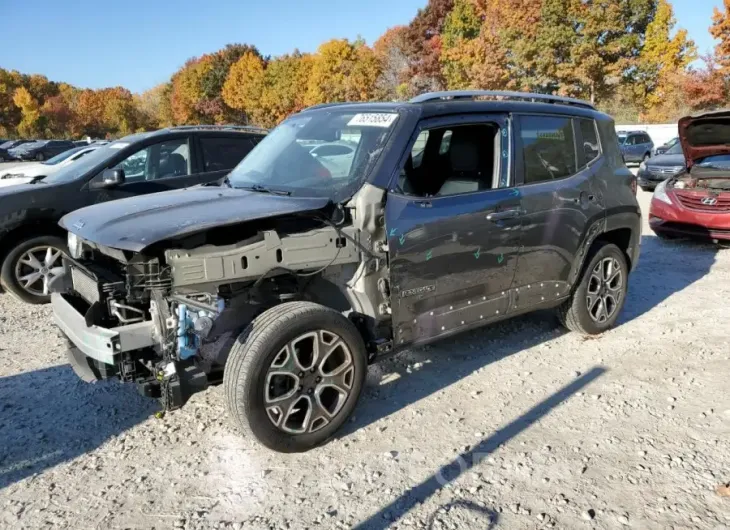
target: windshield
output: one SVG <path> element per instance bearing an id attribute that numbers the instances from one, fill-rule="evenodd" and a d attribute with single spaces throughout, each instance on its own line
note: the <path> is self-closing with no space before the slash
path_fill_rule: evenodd
<path id="1" fill-rule="evenodd" d="M 83 150 L 89 148 L 85 146 L 83 147 L 79 147 L 70 149 L 59 154 L 42 163 L 45 165 L 55 165 L 78 153 Z"/>
<path id="2" fill-rule="evenodd" d="M 328 197 L 335 201 L 340 201 L 351 195 L 367 176 L 378 159 L 398 117 L 398 113 L 386 112 L 362 113 L 332 110 L 321 110 L 299 114 L 285 121 L 265 137 L 229 174 L 229 184 L 235 188 L 244 188 L 306 196 Z"/>
<path id="3" fill-rule="evenodd" d="M 683 151 L 681 145 L 682 144 L 676 143 L 672 145 L 673 146 L 663 153 L 669 155 L 679 154 L 683 154 Z"/>
<path id="4" fill-rule="evenodd" d="M 8 141 L 1 144 L 0 143 L 0 148 L 5 149 L 12 147 L 15 143 L 15 141 Z"/>
<path id="5" fill-rule="evenodd" d="M 85 155 L 73 163 L 59 170 L 58 172 L 43 179 L 42 182 L 47 183 L 56 183 L 69 182 L 81 177 L 97 165 L 118 153 L 120 148 L 123 148 L 130 144 L 123 142 L 117 142 L 105 145 Z"/>

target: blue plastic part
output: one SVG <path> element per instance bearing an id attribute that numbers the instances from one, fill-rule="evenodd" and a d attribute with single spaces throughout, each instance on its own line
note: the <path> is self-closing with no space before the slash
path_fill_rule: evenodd
<path id="1" fill-rule="evenodd" d="M 190 332 L 192 328 L 197 315 L 193 313 L 188 312 L 186 304 L 180 304 L 177 309 L 178 323 L 177 343 L 178 347 L 178 355 L 181 360 L 187 359 L 197 355 L 200 344 L 200 338 Z"/>

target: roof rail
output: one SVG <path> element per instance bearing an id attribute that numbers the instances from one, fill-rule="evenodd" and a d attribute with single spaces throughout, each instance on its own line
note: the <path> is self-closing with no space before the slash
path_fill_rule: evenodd
<path id="1" fill-rule="evenodd" d="M 353 103 L 343 102 L 333 102 L 329 103 L 325 103 L 317 104 L 304 108 L 299 112 L 304 112 L 312 110 L 324 108 L 337 106 L 342 105 L 351 104 Z"/>
<path id="2" fill-rule="evenodd" d="M 424 103 L 429 102 L 484 98 L 498 98 L 508 100 L 515 100 L 558 104 L 578 106 L 595 110 L 595 106 L 587 101 L 566 97 L 551 95 L 525 92 L 507 91 L 464 90 L 462 91 L 448 91 L 425 93 L 415 97 L 410 100 L 411 103 Z"/>
<path id="3" fill-rule="evenodd" d="M 267 129 L 259 127 L 253 126 L 231 125 L 207 125 L 187 125 L 173 126 L 167 129 L 172 130 L 234 130 L 254 132 L 267 132 Z"/>

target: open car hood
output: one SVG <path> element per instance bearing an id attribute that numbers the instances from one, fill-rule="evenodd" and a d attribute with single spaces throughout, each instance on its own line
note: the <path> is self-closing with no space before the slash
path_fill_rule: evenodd
<path id="1" fill-rule="evenodd" d="M 275 195 L 216 186 L 200 187 L 157 193 L 98 204 L 77 210 L 63 217 L 59 224 L 65 229 L 89 241 L 113 248 L 138 252 L 151 245 L 164 240 L 184 236 L 216 227 L 228 226 L 243 222 L 277 216 L 317 210 L 325 207 L 329 202 L 329 198 L 305 198 Z"/>
<path id="2" fill-rule="evenodd" d="M 690 168 L 701 159 L 710 156 L 724 154 L 730 154 L 730 109 L 726 109 L 684 117 L 679 120 L 679 137 L 686 160 L 687 167 Z"/>

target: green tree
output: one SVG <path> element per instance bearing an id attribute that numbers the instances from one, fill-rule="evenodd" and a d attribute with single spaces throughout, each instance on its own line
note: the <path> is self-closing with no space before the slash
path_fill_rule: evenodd
<path id="1" fill-rule="evenodd" d="M 17 127 L 17 131 L 20 136 L 28 138 L 36 137 L 42 132 L 43 128 L 39 104 L 27 88 L 21 86 L 15 90 L 13 97 L 13 101 L 16 107 L 19 108 L 22 116 L 21 120 Z"/>
<path id="2" fill-rule="evenodd" d="M 473 68 L 478 56 L 475 49 L 475 41 L 480 34 L 482 23 L 477 14 L 477 9 L 473 0 L 455 0 L 451 11 L 447 16 L 444 23 L 441 38 L 442 47 L 440 57 L 440 61 L 442 65 L 442 73 L 448 89 L 461 89 L 473 87 Z"/>

